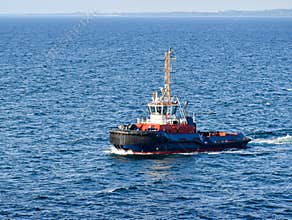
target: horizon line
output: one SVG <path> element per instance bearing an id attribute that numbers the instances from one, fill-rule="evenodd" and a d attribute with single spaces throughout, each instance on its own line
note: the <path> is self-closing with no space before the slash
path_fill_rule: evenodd
<path id="1" fill-rule="evenodd" d="M 20 12 L 14 12 L 16 13 L 10 12 L 0 12 L 0 15 L 23 15 L 27 16 L 42 15 L 84 15 L 88 14 L 105 15 L 129 15 L 133 14 L 137 15 L 142 14 L 208 14 L 213 15 L 225 13 L 243 13 L 241 12 L 248 13 L 262 13 L 276 11 L 291 11 L 292 13 L 292 8 L 276 8 L 274 9 L 270 9 L 250 10 L 230 9 L 226 10 L 210 11 L 144 11 L 146 12 L 138 11 L 137 12 L 131 11 L 120 11 L 104 12 L 96 10 L 81 11 L 67 12 Z"/>

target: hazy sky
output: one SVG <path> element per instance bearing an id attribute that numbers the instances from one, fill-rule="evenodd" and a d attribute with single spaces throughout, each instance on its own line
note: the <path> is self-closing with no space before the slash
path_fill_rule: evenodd
<path id="1" fill-rule="evenodd" d="M 228 10 L 232 9 L 237 10 L 254 10 L 288 8 L 292 8 L 292 0 L 0 0 L 0 13 L 57 13 L 80 12 L 96 11 L 99 12 L 147 12 L 170 11 L 213 11 Z"/>

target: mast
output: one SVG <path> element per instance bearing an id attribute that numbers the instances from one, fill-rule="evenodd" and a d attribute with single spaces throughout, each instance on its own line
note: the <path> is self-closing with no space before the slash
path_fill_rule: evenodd
<path id="1" fill-rule="evenodd" d="M 172 72 L 171 64 L 171 60 L 175 60 L 176 59 L 171 57 L 171 53 L 173 52 L 172 48 L 169 48 L 167 52 L 165 52 L 164 59 L 164 85 L 167 97 L 170 102 L 171 96 L 170 88 L 171 80 L 171 70 Z"/>

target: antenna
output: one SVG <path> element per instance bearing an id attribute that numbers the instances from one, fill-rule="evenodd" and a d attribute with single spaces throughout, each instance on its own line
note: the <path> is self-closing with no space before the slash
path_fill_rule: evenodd
<path id="1" fill-rule="evenodd" d="M 171 81 L 171 70 L 172 72 L 171 64 L 171 60 L 176 60 L 176 58 L 175 57 L 171 57 L 171 53 L 173 52 L 172 48 L 169 48 L 167 52 L 165 52 L 164 59 L 164 87 L 165 85 L 166 94 L 168 98 L 169 101 L 171 97 L 170 87 Z"/>

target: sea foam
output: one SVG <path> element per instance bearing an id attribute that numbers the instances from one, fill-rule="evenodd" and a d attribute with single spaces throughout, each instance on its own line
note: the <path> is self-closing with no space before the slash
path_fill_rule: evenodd
<path id="1" fill-rule="evenodd" d="M 263 138 L 253 139 L 251 143 L 264 144 L 285 144 L 292 143 L 292 135 L 291 137 L 288 133 L 286 136 L 270 138 Z"/>

